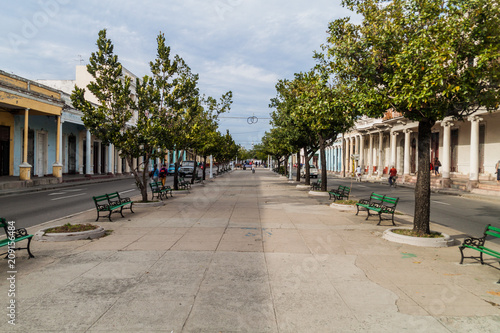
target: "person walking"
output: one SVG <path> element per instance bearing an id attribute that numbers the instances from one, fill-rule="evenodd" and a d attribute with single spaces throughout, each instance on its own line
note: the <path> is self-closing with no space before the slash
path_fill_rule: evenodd
<path id="1" fill-rule="evenodd" d="M 359 164 L 356 169 L 356 180 L 357 182 L 361 182 L 361 167 Z"/>
<path id="2" fill-rule="evenodd" d="M 168 171 L 165 164 L 163 164 L 162 167 L 159 172 L 159 177 L 161 181 L 163 186 L 165 186 L 166 177 L 168 173 Z"/>
<path id="3" fill-rule="evenodd" d="M 396 186 L 397 174 L 397 169 L 393 166 L 392 166 L 389 172 L 389 185 L 392 186 Z"/>
<path id="4" fill-rule="evenodd" d="M 159 172 L 157 164 L 156 165 L 155 163 L 154 168 L 152 172 L 152 181 L 154 182 L 158 182 L 159 174 Z"/>
<path id="5" fill-rule="evenodd" d="M 496 165 L 495 165 L 497 177 L 497 183 L 500 183 L 500 160 L 498 161 L 497 161 Z"/>
<path id="6" fill-rule="evenodd" d="M 437 157 L 435 157 L 434 162 L 434 169 L 435 175 L 439 175 L 439 168 L 441 165 L 441 163 Z"/>

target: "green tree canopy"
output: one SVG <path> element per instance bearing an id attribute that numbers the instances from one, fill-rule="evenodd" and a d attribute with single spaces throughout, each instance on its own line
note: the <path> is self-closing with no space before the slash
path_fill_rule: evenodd
<path id="1" fill-rule="evenodd" d="M 498 0 L 394 0 L 389 2 L 380 0 L 344 0 L 343 4 L 363 17 L 362 24 L 352 23 L 349 18 L 334 20 L 329 27 L 329 36 L 325 48 L 328 58 L 328 66 L 348 92 L 347 100 L 358 113 L 380 118 L 387 109 L 392 109 L 419 123 L 418 134 L 418 174 L 415 196 L 414 230 L 419 233 L 429 233 L 430 195 L 430 174 L 428 166 L 430 161 L 430 141 L 431 129 L 435 122 L 448 117 L 463 119 L 479 109 L 495 110 L 499 107 L 500 51 L 500 17 Z"/>

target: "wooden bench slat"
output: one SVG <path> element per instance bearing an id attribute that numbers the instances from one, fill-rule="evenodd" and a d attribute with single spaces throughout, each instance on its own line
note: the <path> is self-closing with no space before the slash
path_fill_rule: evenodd
<path id="1" fill-rule="evenodd" d="M 123 208 L 130 209 L 131 212 L 134 213 L 132 208 L 133 202 L 128 198 L 121 198 L 118 192 L 113 192 L 115 193 L 111 193 L 93 197 L 97 212 L 97 216 L 96 221 L 97 222 L 101 216 L 99 212 L 108 212 L 107 216 L 110 222 L 112 222 L 111 218 L 111 214 L 118 211 L 123 218 Z M 101 203 L 106 202 L 103 204 Z M 131 205 L 128 207 L 126 206 Z"/>
<path id="2" fill-rule="evenodd" d="M 495 227 L 490 225 L 488 229 L 488 230 L 492 230 L 496 232 L 500 233 L 500 228 Z M 500 238 L 500 235 L 499 236 Z"/>
<path id="3" fill-rule="evenodd" d="M 367 215 L 366 220 L 372 215 L 370 211 L 376 212 L 379 217 L 379 221 L 377 225 L 381 225 L 380 224 L 382 220 L 391 220 L 393 225 L 395 225 L 394 220 L 394 215 L 395 211 L 399 198 L 388 197 L 384 195 L 379 194 L 372 192 L 369 199 L 361 199 L 356 205 L 357 210 L 356 215 L 360 212 L 360 207 L 367 211 Z M 390 214 L 392 218 L 382 218 L 382 214 Z"/>

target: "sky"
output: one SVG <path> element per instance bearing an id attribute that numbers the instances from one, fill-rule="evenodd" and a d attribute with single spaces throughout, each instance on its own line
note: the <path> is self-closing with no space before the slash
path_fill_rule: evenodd
<path id="1" fill-rule="evenodd" d="M 194 73 L 199 73 L 199 87 L 202 94 L 217 98 L 229 90 L 234 94 L 230 113 L 221 115 L 219 127 L 224 134 L 227 128 L 236 142 L 247 148 L 260 142 L 264 133 L 270 129 L 270 99 L 276 96 L 275 84 L 281 79 L 291 79 L 295 73 L 311 69 L 315 64 L 313 53 L 321 50 L 321 44 L 326 42 L 328 23 L 338 18 L 354 15 L 340 5 L 341 0 L 98 0 L 24 0 L 20 1 L 2 1 L 2 11 L 0 23 L 0 70 L 29 79 L 64 80 L 75 80 L 75 65 L 87 64 L 91 53 L 97 50 L 96 43 L 99 30 L 107 28 L 107 37 L 112 40 L 115 52 L 123 66 L 139 77 L 150 74 L 149 64 L 156 56 L 156 37 L 160 32 L 164 33 L 172 54 L 177 54 L 184 59 Z M 255 123 L 249 125 L 247 117 L 254 117 Z"/>

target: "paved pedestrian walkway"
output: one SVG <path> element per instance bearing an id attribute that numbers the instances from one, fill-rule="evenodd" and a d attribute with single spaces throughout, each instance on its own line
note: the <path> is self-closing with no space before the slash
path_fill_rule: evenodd
<path id="1" fill-rule="evenodd" d="M 377 219 L 365 221 L 363 217 L 329 208 L 327 199 L 310 196 L 268 170 L 259 169 L 256 173 L 239 170 L 194 187 L 189 194 L 176 194 L 161 207 L 135 208 L 135 214 L 126 211 L 124 219 L 116 215 L 113 222 L 101 220 L 98 224 L 110 230 L 110 235 L 101 239 L 57 243 L 33 242 L 32 251 L 36 258 L 28 260 L 25 251 L 16 253 L 15 297 L 8 296 L 11 280 L 0 278 L 0 293 L 4 313 L 0 326 L 0 331 L 27 332 L 45 331 L 92 332 L 399 332 L 500 332 L 500 285 L 495 284 L 500 274 L 493 260 L 487 260 L 492 266 L 470 262 L 459 266 L 460 255 L 457 247 L 435 249 L 392 243 L 380 238 L 385 226 L 376 226 Z M 43 225 L 94 222 L 95 212 L 89 211 Z M 15 299 L 15 326 L 8 324 L 8 301 Z M 452 229 L 432 226 L 459 239 L 464 236 Z M 397 215 L 397 225 L 412 225 L 408 217 Z M 32 234 L 42 227 L 38 226 L 29 230 Z M 5 263 L 4 276 L 9 277 Z"/>

